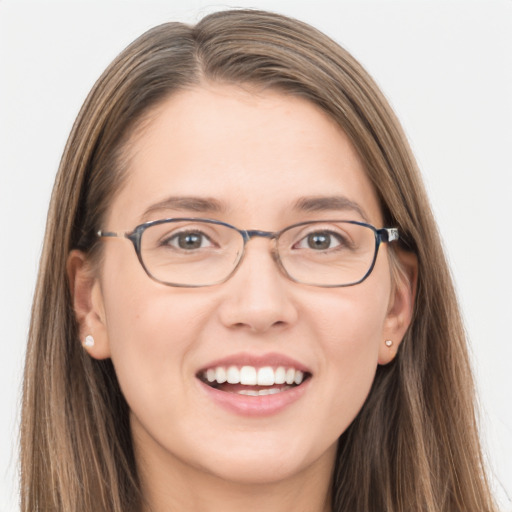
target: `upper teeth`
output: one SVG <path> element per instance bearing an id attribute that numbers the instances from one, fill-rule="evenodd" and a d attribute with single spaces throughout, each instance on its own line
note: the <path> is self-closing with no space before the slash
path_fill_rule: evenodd
<path id="1" fill-rule="evenodd" d="M 302 371 L 291 368 L 287 368 L 281 367 L 273 368 L 269 366 L 257 368 L 252 366 L 243 366 L 240 368 L 235 366 L 224 367 L 220 366 L 215 368 L 206 369 L 205 376 L 209 383 L 216 382 L 221 384 L 226 382 L 230 384 L 269 386 L 276 384 L 299 384 L 303 381 L 304 375 Z"/>

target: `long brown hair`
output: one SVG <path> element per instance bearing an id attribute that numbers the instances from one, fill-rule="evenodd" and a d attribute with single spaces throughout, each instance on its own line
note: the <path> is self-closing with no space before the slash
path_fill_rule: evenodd
<path id="1" fill-rule="evenodd" d="M 250 84 L 306 98 L 327 112 L 350 137 L 379 196 L 386 224 L 400 227 L 403 249 L 416 253 L 419 269 L 414 318 L 394 362 L 378 369 L 370 395 L 352 425 L 341 435 L 333 482 L 333 511 L 489 511 L 496 510 L 484 472 L 475 417 L 473 383 L 468 360 L 465 336 L 449 272 L 419 172 L 401 128 L 387 101 L 359 63 L 329 38 L 308 25 L 286 17 L 262 11 L 238 10 L 210 14 L 193 27 L 171 22 L 149 30 L 122 52 L 102 75 L 84 103 L 65 148 L 52 196 L 33 309 L 25 369 L 21 445 L 21 511 L 110 512 L 140 511 L 142 504 L 128 420 L 128 407 L 120 391 L 111 361 L 92 360 L 81 348 L 66 275 L 68 253 L 76 247 L 94 256 L 98 251 L 94 236 L 114 194 L 123 185 L 126 145 L 148 114 L 173 92 L 209 81 L 237 84 Z"/>

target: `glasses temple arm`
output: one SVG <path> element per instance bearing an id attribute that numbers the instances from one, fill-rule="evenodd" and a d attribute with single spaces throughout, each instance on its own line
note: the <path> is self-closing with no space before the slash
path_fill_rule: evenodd
<path id="1" fill-rule="evenodd" d="M 96 233 L 98 237 L 117 237 L 125 235 L 119 233 L 106 231 L 98 230 Z"/>
<path id="2" fill-rule="evenodd" d="M 398 228 L 384 228 L 380 230 L 380 234 L 383 242 L 391 242 L 395 241 L 399 239 L 399 233 Z"/>

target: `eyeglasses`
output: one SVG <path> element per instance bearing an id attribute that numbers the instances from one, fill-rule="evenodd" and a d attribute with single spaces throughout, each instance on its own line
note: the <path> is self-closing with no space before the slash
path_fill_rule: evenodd
<path id="1" fill-rule="evenodd" d="M 398 228 L 378 228 L 366 223 L 348 220 L 322 220 L 296 223 L 277 232 L 254 230 L 241 230 L 229 224 L 217 220 L 197 218 L 170 218 L 143 223 L 130 232 L 97 231 L 98 237 L 125 237 L 133 243 L 138 259 L 149 277 L 166 285 L 178 287 L 203 287 L 223 283 L 233 275 L 243 259 L 247 243 L 254 237 L 269 238 L 273 243 L 272 254 L 276 263 L 284 274 L 294 282 L 321 287 L 340 287 L 358 284 L 369 276 L 375 264 L 380 244 L 396 241 L 399 237 Z"/>

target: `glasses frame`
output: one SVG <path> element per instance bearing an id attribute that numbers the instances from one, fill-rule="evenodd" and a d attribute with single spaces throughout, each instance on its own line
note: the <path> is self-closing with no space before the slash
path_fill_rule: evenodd
<path id="1" fill-rule="evenodd" d="M 110 238 L 114 237 L 125 238 L 132 242 L 139 262 L 148 276 L 155 281 L 165 285 L 174 287 L 195 288 L 213 286 L 226 282 L 236 271 L 240 266 L 244 258 L 247 244 L 252 238 L 259 237 L 266 238 L 274 241 L 273 257 L 284 275 L 293 282 L 313 286 L 328 288 L 339 288 L 357 285 L 364 281 L 373 271 L 381 244 L 393 242 L 399 240 L 399 233 L 398 228 L 377 228 L 370 224 L 363 222 L 351 220 L 325 220 L 305 221 L 288 226 L 279 231 L 274 232 L 258 230 L 241 230 L 230 224 L 218 220 L 193 217 L 181 217 L 177 218 L 168 218 L 151 221 L 136 226 L 132 231 L 118 232 L 100 230 L 95 234 L 100 238 Z M 152 275 L 143 260 L 141 250 L 141 241 L 144 231 L 152 226 L 181 221 L 202 222 L 226 227 L 236 231 L 243 237 L 243 245 L 241 254 L 232 271 L 223 279 L 210 284 L 197 284 L 192 285 L 166 282 Z M 283 265 L 280 257 L 277 243 L 281 235 L 291 229 L 306 225 L 326 223 L 340 223 L 342 222 L 366 227 L 373 231 L 375 239 L 374 255 L 370 267 L 364 276 L 359 281 L 338 285 L 331 285 L 308 283 L 293 278 Z"/>

